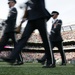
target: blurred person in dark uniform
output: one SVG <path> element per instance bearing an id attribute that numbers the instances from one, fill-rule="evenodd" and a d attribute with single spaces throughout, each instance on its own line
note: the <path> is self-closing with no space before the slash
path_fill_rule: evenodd
<path id="1" fill-rule="evenodd" d="M 59 12 L 55 11 L 52 12 L 53 18 L 52 16 L 53 20 L 52 23 L 52 28 L 50 33 L 50 37 L 49 35 L 51 44 L 52 49 L 55 47 L 57 47 L 61 55 L 62 62 L 61 65 L 66 65 L 66 57 L 63 49 L 63 45 L 62 41 L 63 41 L 61 34 L 61 32 L 62 20 L 58 19 L 57 18 L 59 14 Z M 37 61 L 43 64 L 45 63 L 46 59 L 46 55 L 44 55 L 41 59 L 37 59 Z M 54 66 L 55 64 L 55 58 L 54 60 Z M 54 56 L 53 57 L 54 59 Z"/>
<path id="2" fill-rule="evenodd" d="M 8 3 L 10 10 L 9 11 L 7 20 L 5 20 L 2 24 L 2 25 L 6 25 L 5 28 L 3 35 L 0 42 L 0 51 L 2 51 L 3 50 L 5 45 L 7 45 L 7 44 L 9 40 L 9 39 L 13 39 L 12 40 L 14 44 L 15 45 L 17 41 L 15 39 L 15 35 L 14 31 L 16 23 L 17 13 L 17 9 L 14 7 L 16 3 L 16 0 L 9 0 Z M 21 53 L 19 53 L 17 59 L 17 64 L 23 64 L 23 60 L 21 59 L 23 59 Z"/>
<path id="3" fill-rule="evenodd" d="M 46 65 L 42 67 L 46 68 L 50 68 L 53 67 L 52 63 L 53 65 L 53 58 L 51 57 L 53 57 L 51 48 L 48 35 L 47 32 L 46 23 L 50 18 L 51 17 L 50 13 L 46 10 L 45 5 L 45 4 L 44 0 L 30 0 L 25 3 L 26 4 L 26 8 L 25 13 L 23 17 L 23 19 L 21 23 L 26 19 L 28 20 L 28 22 L 23 33 L 21 38 L 18 42 L 14 49 L 9 57 L 2 57 L 3 60 L 10 63 L 13 63 L 17 57 L 19 53 L 22 49 L 25 45 L 26 46 L 27 41 L 29 38 L 32 32 L 36 29 L 38 29 L 42 38 L 42 40 L 44 44 L 45 52 L 47 60 Z M 49 61 L 51 61 L 52 59 L 52 62 Z"/>

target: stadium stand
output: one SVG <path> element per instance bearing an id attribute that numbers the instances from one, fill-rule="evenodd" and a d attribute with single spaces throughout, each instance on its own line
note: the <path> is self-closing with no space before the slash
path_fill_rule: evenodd
<path id="1" fill-rule="evenodd" d="M 36 60 L 38 58 L 42 57 L 44 53 L 44 50 L 42 40 L 39 34 L 40 33 L 35 33 L 35 31 L 34 31 L 28 41 L 27 45 L 23 50 L 22 54 L 25 61 L 25 62 L 30 61 L 30 62 Z M 61 34 L 62 32 L 63 42 L 63 47 L 66 53 L 66 56 L 68 63 L 74 60 L 75 60 L 75 24 L 72 25 L 64 26 L 62 28 Z M 11 40 L 11 38 L 7 46 L 5 46 L 4 51 L 3 50 L 0 54 L 0 56 L 3 55 L 5 56 L 9 54 L 7 53 L 11 53 L 10 52 L 14 47 L 13 48 L 13 44 Z M 55 57 L 57 61 L 57 62 L 61 61 L 60 58 L 61 58 L 58 50 L 56 49 L 58 48 L 54 48 Z M 17 40 L 20 39 L 21 35 L 22 34 L 17 34 L 16 36 Z M 3 32 L 1 27 L 0 32 L 0 38 L 2 36 L 2 32 Z"/>

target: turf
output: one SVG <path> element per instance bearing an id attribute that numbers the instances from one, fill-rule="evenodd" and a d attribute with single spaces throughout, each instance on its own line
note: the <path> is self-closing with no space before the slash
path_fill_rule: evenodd
<path id="1" fill-rule="evenodd" d="M 42 65 L 38 63 L 25 63 L 24 65 L 18 66 L 12 66 L 4 62 L 0 62 L 0 75 L 75 75 L 75 66 L 74 65 L 60 66 L 58 65 L 54 68 L 42 68 Z"/>

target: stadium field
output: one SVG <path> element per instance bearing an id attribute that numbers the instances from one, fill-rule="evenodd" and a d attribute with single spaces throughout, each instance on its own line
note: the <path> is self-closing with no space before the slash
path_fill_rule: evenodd
<path id="1" fill-rule="evenodd" d="M 61 66 L 57 65 L 56 66 L 55 68 L 42 68 L 42 65 L 38 63 L 24 63 L 24 65 L 18 66 L 13 66 L 15 65 L 12 66 L 7 63 L 3 62 L 0 62 L 0 75 L 75 75 L 75 65 L 71 65 L 69 64 L 65 66 Z"/>

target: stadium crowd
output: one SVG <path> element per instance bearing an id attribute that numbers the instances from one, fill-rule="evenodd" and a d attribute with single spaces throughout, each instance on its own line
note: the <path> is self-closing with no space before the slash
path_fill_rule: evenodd
<path id="1" fill-rule="evenodd" d="M 23 55 L 24 62 L 36 62 L 36 59 L 42 57 L 43 55 L 43 53 L 26 53 L 22 52 L 22 57 Z M 64 41 L 67 40 L 67 41 L 70 40 L 74 41 L 75 39 L 75 34 L 74 36 L 75 32 L 75 31 L 64 31 L 63 33 L 62 31 L 62 36 Z M 42 40 L 39 34 L 40 33 L 36 33 L 34 31 L 28 41 L 28 42 L 35 43 L 42 43 Z M 66 54 L 67 63 L 74 63 L 75 61 L 75 52 L 68 52 L 64 53 Z M 55 58 L 57 63 L 60 63 L 61 62 L 61 58 L 59 53 L 54 53 Z M 2 51 L 4 52 L 0 53 L 0 56 L 4 55 L 5 56 L 9 55 L 7 54 L 11 52 L 9 51 L 10 52 L 6 51 Z M 21 36 L 21 34 L 17 34 L 16 38 L 19 39 Z M 36 47 L 30 47 L 30 49 L 34 49 Z M 68 47 L 68 48 L 72 46 L 62 46 L 64 47 Z M 36 50 L 39 50 L 41 48 L 37 47 L 39 48 L 36 48 Z M 43 49 L 42 47 L 41 50 L 42 49 Z M 26 48 L 27 48 L 27 47 L 26 46 Z"/>

